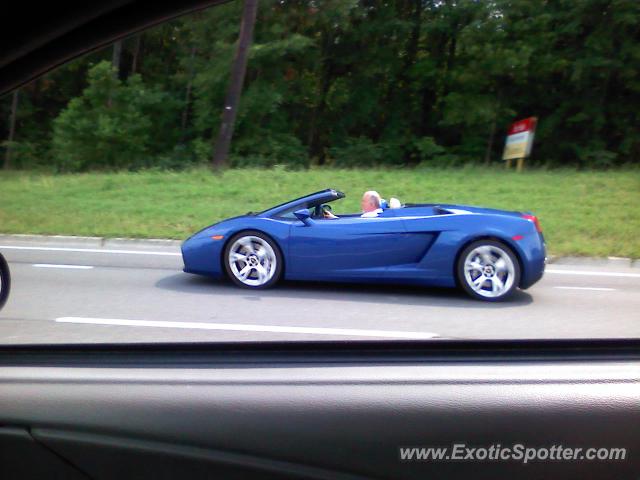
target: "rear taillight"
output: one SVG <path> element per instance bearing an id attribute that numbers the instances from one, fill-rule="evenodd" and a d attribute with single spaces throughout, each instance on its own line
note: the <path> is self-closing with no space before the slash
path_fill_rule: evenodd
<path id="1" fill-rule="evenodd" d="M 540 223 L 538 219 L 535 215 L 525 214 L 523 214 L 522 217 L 523 218 L 530 221 L 534 223 L 537 232 L 542 233 L 542 229 Z"/>

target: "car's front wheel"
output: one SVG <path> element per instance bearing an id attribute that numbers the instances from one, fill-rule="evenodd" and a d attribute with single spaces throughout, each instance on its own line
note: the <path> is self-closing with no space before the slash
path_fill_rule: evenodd
<path id="1" fill-rule="evenodd" d="M 283 262 L 281 253 L 274 241 L 261 232 L 253 231 L 244 231 L 232 237 L 225 248 L 224 257 L 225 268 L 229 277 L 236 285 L 247 288 L 267 288 L 275 284 L 279 279 L 283 270 Z"/>
<path id="2" fill-rule="evenodd" d="M 464 249 L 458 259 L 457 268 L 457 278 L 460 285 L 471 297 L 487 301 L 499 301 L 508 298 L 518 287 L 521 275 L 519 262 L 511 248 L 501 242 L 487 239 L 473 242 Z"/>
<path id="3" fill-rule="evenodd" d="M 4 258 L 0 253 L 0 308 L 1 310 L 8 298 L 10 289 L 10 274 L 8 264 Z"/>

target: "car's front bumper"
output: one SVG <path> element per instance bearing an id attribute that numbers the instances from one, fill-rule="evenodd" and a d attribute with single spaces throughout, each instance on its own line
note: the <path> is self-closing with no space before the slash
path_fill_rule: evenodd
<path id="1" fill-rule="evenodd" d="M 221 258 L 221 250 L 223 242 L 213 240 L 207 235 L 196 235 L 183 243 L 181 248 L 184 266 L 183 271 L 189 273 L 209 276 L 214 277 L 222 277 L 220 257 Z"/>

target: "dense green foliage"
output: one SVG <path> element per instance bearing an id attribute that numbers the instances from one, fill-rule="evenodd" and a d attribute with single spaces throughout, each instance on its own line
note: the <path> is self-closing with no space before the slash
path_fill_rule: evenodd
<path id="1" fill-rule="evenodd" d="M 508 124 L 519 118 L 536 115 L 540 120 L 531 162 L 535 164 L 589 167 L 606 167 L 640 162 L 640 1 L 631 0 L 261 0 L 232 149 L 231 166 L 310 165 L 356 166 L 363 165 L 452 165 L 499 160 Z M 239 27 L 241 3 L 234 2 L 171 21 L 124 42 L 119 79 L 110 75 L 111 48 L 82 57 L 21 89 L 15 140 L 12 144 L 15 167 L 52 165 L 61 170 L 136 168 L 148 166 L 177 167 L 209 160 L 218 125 Z M 7 131 L 11 97 L 0 100 L 0 132 Z"/>
<path id="2" fill-rule="evenodd" d="M 577 172 L 573 169 L 533 170 L 520 174 L 497 167 L 488 168 L 479 166 L 447 169 L 419 168 L 338 169 L 313 167 L 307 170 L 263 169 L 232 169 L 219 176 L 200 168 L 178 172 L 154 171 L 52 175 L 10 171 L 0 177 L 0 190 L 4 195 L 0 208 L 0 224 L 4 233 L 62 234 L 117 237 L 185 238 L 202 227 L 225 218 L 267 208 L 306 193 L 328 187 L 338 188 L 347 194 L 346 199 L 333 203 L 336 214 L 358 212 L 362 192 L 374 188 L 387 198 L 394 196 L 405 202 L 434 202 L 472 204 L 523 211 L 533 210 L 540 218 L 549 251 L 552 255 L 611 255 L 640 258 L 640 209 L 636 208 L 640 186 L 640 177 L 636 170 L 596 171 Z"/>
<path id="3" fill-rule="evenodd" d="M 101 62 L 89 71 L 89 85 L 80 96 L 71 100 L 66 109 L 53 121 L 53 154 L 60 169 L 74 171 L 107 165 L 115 168 L 143 166 L 153 154 L 158 154 L 170 147 L 171 129 L 159 123 L 177 113 L 177 109 L 172 109 L 171 98 L 165 93 L 152 91 L 144 86 L 138 74 L 130 76 L 125 83 L 114 77 L 109 62 Z"/>

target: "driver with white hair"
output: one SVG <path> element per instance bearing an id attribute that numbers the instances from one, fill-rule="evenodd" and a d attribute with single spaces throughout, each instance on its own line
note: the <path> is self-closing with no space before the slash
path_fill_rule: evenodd
<path id="1" fill-rule="evenodd" d="M 372 218 L 376 217 L 383 212 L 382 203 L 382 199 L 377 191 L 368 191 L 363 194 L 361 201 L 361 207 L 362 211 L 361 218 Z M 323 217 L 326 219 L 337 219 L 338 217 L 328 210 L 323 210 Z M 399 203 L 398 199 L 392 198 L 392 201 Z M 395 205 L 393 208 L 397 208 Z"/>
<path id="2" fill-rule="evenodd" d="M 382 201 L 381 196 L 375 191 L 368 191 L 363 194 L 361 201 L 361 208 L 363 212 L 361 216 L 363 218 L 371 218 L 376 217 L 384 211 L 381 207 Z"/>

